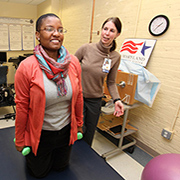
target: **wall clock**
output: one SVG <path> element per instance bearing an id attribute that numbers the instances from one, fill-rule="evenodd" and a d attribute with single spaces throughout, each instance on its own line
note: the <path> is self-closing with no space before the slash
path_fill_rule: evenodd
<path id="1" fill-rule="evenodd" d="M 155 36 L 159 36 L 165 33 L 167 30 L 169 26 L 169 18 L 168 20 L 167 16 L 163 15 L 158 15 L 154 17 L 149 24 L 149 31 L 151 34 L 151 35 Z"/>

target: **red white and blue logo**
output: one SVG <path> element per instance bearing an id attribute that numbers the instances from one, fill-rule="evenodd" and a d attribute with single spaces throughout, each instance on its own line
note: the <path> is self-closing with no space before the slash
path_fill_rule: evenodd
<path id="1" fill-rule="evenodd" d="M 156 41 L 157 40 L 145 39 L 125 39 L 125 40 L 122 45 L 121 50 L 120 48 L 121 59 L 128 60 L 129 60 L 135 63 L 142 65 L 144 67 L 146 66 L 153 49 L 155 45 Z"/>

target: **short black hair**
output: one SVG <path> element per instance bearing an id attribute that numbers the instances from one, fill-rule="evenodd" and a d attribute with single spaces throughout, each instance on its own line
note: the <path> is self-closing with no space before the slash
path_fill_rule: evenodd
<path id="1" fill-rule="evenodd" d="M 55 17 L 59 19 L 60 19 L 58 16 L 52 13 L 46 13 L 48 14 L 44 14 L 39 17 L 36 22 L 36 31 L 39 31 L 42 24 L 43 19 L 46 19 L 48 17 Z"/>

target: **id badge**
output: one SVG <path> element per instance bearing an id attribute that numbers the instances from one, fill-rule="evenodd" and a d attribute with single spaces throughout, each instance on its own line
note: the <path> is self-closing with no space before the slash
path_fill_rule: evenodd
<path id="1" fill-rule="evenodd" d="M 102 68 L 102 71 L 106 73 L 109 73 L 111 66 L 111 59 L 107 58 L 105 58 L 104 61 Z"/>

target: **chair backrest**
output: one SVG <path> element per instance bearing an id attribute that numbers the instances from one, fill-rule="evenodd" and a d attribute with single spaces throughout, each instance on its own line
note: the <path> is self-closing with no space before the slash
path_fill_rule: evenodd
<path id="1" fill-rule="evenodd" d="M 8 70 L 8 66 L 0 66 L 0 85 L 3 84 L 7 84 L 7 76 Z"/>

